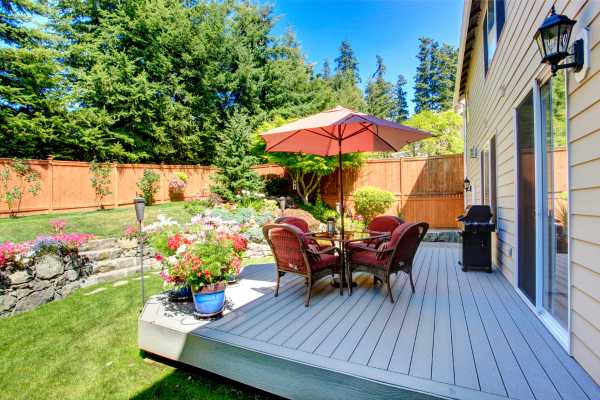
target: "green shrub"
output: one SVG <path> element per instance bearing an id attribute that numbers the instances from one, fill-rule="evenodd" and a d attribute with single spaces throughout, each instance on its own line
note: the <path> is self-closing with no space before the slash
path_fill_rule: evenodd
<path id="1" fill-rule="evenodd" d="M 142 192 L 142 195 L 147 205 L 151 205 L 155 203 L 154 195 L 158 192 L 159 188 L 160 175 L 154 171 L 145 169 L 141 178 L 138 180 L 137 185 L 138 189 Z"/>
<path id="2" fill-rule="evenodd" d="M 94 189 L 96 201 L 99 209 L 103 209 L 104 207 L 103 202 L 106 196 L 107 196 L 113 193 L 108 189 L 111 182 L 112 165 L 105 163 L 99 163 L 94 160 L 90 162 L 89 169 L 91 176 L 90 180 L 92 188 Z"/>
<path id="3" fill-rule="evenodd" d="M 363 216 L 367 224 L 376 216 L 382 214 L 391 207 L 395 199 L 393 193 L 374 187 L 365 186 L 355 191 L 353 197 L 354 197 L 355 209 L 357 213 Z"/>
<path id="4" fill-rule="evenodd" d="M 192 216 L 194 216 L 203 213 L 207 208 L 211 208 L 215 206 L 215 203 L 209 200 L 189 200 L 191 201 L 186 201 L 184 205 L 184 209 Z"/>
<path id="5" fill-rule="evenodd" d="M 318 197 L 315 204 L 306 204 L 300 203 L 300 207 L 311 214 L 314 218 L 326 224 L 327 218 L 332 218 L 337 219 L 338 215 L 335 209 L 331 208 Z"/>
<path id="6" fill-rule="evenodd" d="M 275 174 L 269 174 L 262 177 L 264 184 L 264 188 L 266 196 L 271 196 L 276 197 L 285 196 L 291 193 L 291 187 L 289 178 L 280 176 Z"/>

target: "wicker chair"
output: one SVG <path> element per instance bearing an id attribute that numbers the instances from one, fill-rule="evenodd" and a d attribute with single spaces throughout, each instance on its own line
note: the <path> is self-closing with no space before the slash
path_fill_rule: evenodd
<path id="1" fill-rule="evenodd" d="M 285 216 L 277 218 L 274 222 L 276 224 L 289 224 L 294 226 L 298 228 L 305 234 L 311 234 L 308 223 L 303 219 L 299 217 L 291 216 Z M 311 243 L 316 245 L 322 250 L 333 246 L 336 244 L 332 241 L 328 241 L 328 243 L 323 243 L 316 240 L 312 239 Z"/>
<path id="2" fill-rule="evenodd" d="M 307 287 L 305 295 L 305 306 L 308 307 L 313 284 L 323 277 L 337 273 L 341 273 L 339 251 L 336 247 L 320 248 L 314 244 L 314 240 L 302 232 L 298 227 L 288 224 L 268 224 L 263 227 L 263 233 L 273 253 L 277 267 L 275 296 L 278 296 L 281 276 L 288 272 L 305 277 Z M 340 294 L 344 293 L 342 285 L 340 285 Z"/>
<path id="3" fill-rule="evenodd" d="M 368 225 L 366 229 L 370 236 L 379 236 L 384 233 L 391 234 L 400 225 L 404 223 L 404 221 L 396 216 L 384 215 L 375 217 Z M 375 239 L 366 238 L 362 241 L 349 243 L 348 246 L 351 249 L 355 249 L 364 246 L 368 246 L 376 249 L 382 242 L 388 240 L 386 239 L 377 238 Z"/>
<path id="4" fill-rule="evenodd" d="M 386 284 L 391 302 L 395 303 L 391 291 L 390 278 L 391 274 L 399 271 L 403 271 L 409 275 L 412 291 L 414 293 L 414 283 L 412 275 L 413 260 L 418 247 L 426 233 L 429 227 L 427 223 L 404 223 L 396 228 L 392 233 L 390 240 L 381 244 L 378 248 L 373 248 L 368 246 L 364 246 L 357 248 L 348 249 L 349 273 L 349 283 L 352 279 L 352 272 L 357 271 L 362 271 L 374 274 L 374 282 L 380 281 Z"/>

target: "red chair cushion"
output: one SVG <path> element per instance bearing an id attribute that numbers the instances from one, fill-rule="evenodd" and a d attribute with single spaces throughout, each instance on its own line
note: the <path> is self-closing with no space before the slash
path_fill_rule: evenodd
<path id="1" fill-rule="evenodd" d="M 321 254 L 319 260 L 311 263 L 311 270 L 314 271 L 318 271 L 328 267 L 334 266 L 338 264 L 338 256 L 333 254 Z"/>
<path id="2" fill-rule="evenodd" d="M 394 216 L 385 215 L 383 216 L 379 216 L 374 218 L 368 225 L 367 229 L 370 231 L 387 233 L 391 233 L 395 228 L 404 222 L 399 218 Z"/>
<path id="3" fill-rule="evenodd" d="M 371 251 L 365 250 L 359 250 L 357 251 L 353 251 L 351 255 L 351 263 L 355 264 L 368 265 L 379 266 L 384 267 L 386 264 L 386 256 L 381 259 L 378 258 L 377 253 Z"/>
<path id="4" fill-rule="evenodd" d="M 289 216 L 291 217 L 281 217 L 276 220 L 275 223 L 282 224 L 289 224 L 295 226 L 305 233 L 309 231 L 309 226 L 307 222 L 303 219 L 298 217 L 293 217 Z"/>

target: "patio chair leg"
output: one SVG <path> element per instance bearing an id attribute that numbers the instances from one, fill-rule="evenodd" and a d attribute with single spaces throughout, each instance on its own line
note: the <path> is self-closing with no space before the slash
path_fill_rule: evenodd
<path id="1" fill-rule="evenodd" d="M 276 297 L 278 296 L 278 292 L 280 284 L 280 273 L 281 272 L 277 271 L 276 276 L 276 285 L 275 292 L 274 296 Z"/>
<path id="2" fill-rule="evenodd" d="M 394 301 L 391 289 L 390 282 L 390 275 L 388 275 L 386 279 L 386 283 L 390 300 L 393 305 Z"/>
<path id="3" fill-rule="evenodd" d="M 306 278 L 308 279 L 308 283 L 306 288 L 305 299 L 305 307 L 308 307 L 311 295 L 311 293 L 312 283 L 310 278 Z"/>
<path id="4" fill-rule="evenodd" d="M 409 275 L 412 291 L 412 293 L 415 293 L 415 288 L 413 278 L 412 271 L 412 267 L 409 271 Z"/>

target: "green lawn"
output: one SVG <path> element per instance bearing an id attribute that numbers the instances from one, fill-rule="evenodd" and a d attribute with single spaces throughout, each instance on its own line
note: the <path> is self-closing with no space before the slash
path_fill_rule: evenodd
<path id="1" fill-rule="evenodd" d="M 0 242 L 8 240 L 15 242 L 35 239 L 38 235 L 51 233 L 52 231 L 49 221 L 55 219 L 64 219 L 68 221 L 66 231 L 73 232 L 90 233 L 100 237 L 113 237 L 121 235 L 125 227 L 136 223 L 135 212 L 132 206 L 98 211 L 64 213 L 54 213 L 28 216 L 16 218 L 0 218 Z M 175 202 L 146 207 L 145 220 L 149 222 L 155 220 L 158 214 L 165 214 L 181 222 L 189 220 L 190 216 L 184 209 L 184 202 Z"/>
<path id="2" fill-rule="evenodd" d="M 137 348 L 137 320 L 140 309 L 140 282 L 131 278 L 126 286 L 113 287 L 110 283 L 82 289 L 63 300 L 50 303 L 30 312 L 0 320 L 0 399 L 240 399 L 263 399 L 267 396 L 245 387 L 193 369 L 177 368 L 158 362 L 146 362 Z M 161 289 L 161 280 L 153 273 L 146 281 L 146 294 L 158 293 Z M 99 287 L 106 287 L 104 291 L 88 296 L 84 295 Z"/>

